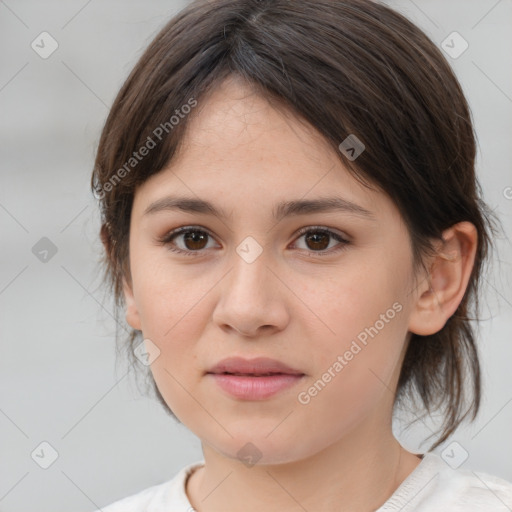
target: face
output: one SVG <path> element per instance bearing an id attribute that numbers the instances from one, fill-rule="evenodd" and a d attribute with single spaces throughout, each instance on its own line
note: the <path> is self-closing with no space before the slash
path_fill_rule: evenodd
<path id="1" fill-rule="evenodd" d="M 256 447 L 262 463 L 289 462 L 311 456 L 342 439 L 374 417 L 386 423 L 391 414 L 392 399 L 411 316 L 413 278 L 411 249 L 408 232 L 393 202 L 382 192 L 368 189 L 355 180 L 317 132 L 289 114 L 283 114 L 235 81 L 227 81 L 198 107 L 180 152 L 168 167 L 142 184 L 135 194 L 130 227 L 130 257 L 131 285 L 125 285 L 128 323 L 151 341 L 150 352 L 159 354 L 150 366 L 159 390 L 173 413 L 209 447 L 233 459 L 248 442 Z M 221 378 L 207 373 L 218 363 L 229 356 L 250 359 L 264 357 L 276 360 L 295 370 L 298 376 Z M 218 214 L 189 202 L 177 207 L 173 198 L 210 202 Z M 314 207 L 313 201 L 328 199 L 338 208 Z M 285 208 L 302 200 L 310 203 L 300 208 Z"/>

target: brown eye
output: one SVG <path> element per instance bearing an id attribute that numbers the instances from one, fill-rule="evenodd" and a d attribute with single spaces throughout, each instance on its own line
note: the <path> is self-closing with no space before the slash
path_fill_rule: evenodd
<path id="1" fill-rule="evenodd" d="M 308 251 L 310 255 L 319 256 L 331 254 L 344 249 L 350 242 L 337 233 L 325 228 L 310 228 L 304 228 L 298 233 L 300 234 L 299 239 L 303 238 L 305 247 L 300 247 L 300 244 L 295 243 L 301 249 Z M 336 243 L 331 244 L 332 240 Z"/>
<path id="2" fill-rule="evenodd" d="M 329 242 L 331 237 L 327 234 L 323 232 L 315 232 L 310 232 L 306 234 L 305 239 L 309 249 L 316 250 L 325 250 L 329 246 Z"/>
<path id="3" fill-rule="evenodd" d="M 207 240 L 209 235 L 206 233 L 198 231 L 186 231 L 183 239 L 186 249 L 193 250 L 198 250 L 202 249 L 206 246 Z"/>
<path id="4" fill-rule="evenodd" d="M 213 241 L 213 237 L 205 230 L 192 227 L 184 227 L 175 230 L 162 238 L 160 242 L 174 252 L 189 255 L 199 255 L 204 253 L 204 249 L 211 248 L 207 244 L 211 241 Z"/>

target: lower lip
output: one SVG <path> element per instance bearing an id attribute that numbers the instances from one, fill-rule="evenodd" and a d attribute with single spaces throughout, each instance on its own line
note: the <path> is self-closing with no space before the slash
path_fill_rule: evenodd
<path id="1" fill-rule="evenodd" d="M 253 376 L 242 376 L 226 374 L 209 374 L 219 386 L 226 392 L 239 399 L 246 400 L 263 400 L 291 387 L 302 379 L 303 375 L 277 374 L 257 377 Z"/>

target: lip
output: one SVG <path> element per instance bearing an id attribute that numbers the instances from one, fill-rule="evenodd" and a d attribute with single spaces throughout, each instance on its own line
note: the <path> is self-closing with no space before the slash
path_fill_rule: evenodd
<path id="1" fill-rule="evenodd" d="M 281 362 L 276 360 L 262 357 L 248 360 L 240 357 L 233 357 L 222 360 L 209 370 L 206 375 L 213 379 L 219 387 L 233 397 L 243 400 L 264 400 L 298 383 L 304 377 L 304 373 Z"/>
<path id="2" fill-rule="evenodd" d="M 207 373 L 219 374 L 226 373 L 245 375 L 282 374 L 295 375 L 304 375 L 301 371 L 291 367 L 277 360 L 264 357 L 260 357 L 252 359 L 246 359 L 239 357 L 231 357 L 222 360 L 213 367 Z"/>

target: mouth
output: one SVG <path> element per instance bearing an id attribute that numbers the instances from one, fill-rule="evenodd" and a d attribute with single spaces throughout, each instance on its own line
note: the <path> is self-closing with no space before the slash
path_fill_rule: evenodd
<path id="1" fill-rule="evenodd" d="M 224 372 L 220 373 L 214 372 L 207 372 L 216 375 L 231 375 L 238 376 L 259 377 L 265 377 L 277 375 L 300 375 L 298 374 L 279 372 L 257 373 L 252 373 L 230 372 Z"/>
<path id="2" fill-rule="evenodd" d="M 218 363 L 207 372 L 213 374 L 225 374 L 241 376 L 250 376 L 263 377 L 275 375 L 305 375 L 299 370 L 285 364 L 280 361 L 268 358 L 261 357 L 253 359 L 246 359 L 239 357 L 232 357 L 223 360 Z"/>
<path id="3" fill-rule="evenodd" d="M 222 360 L 205 374 L 211 377 L 221 389 L 231 397 L 241 400 L 263 400 L 275 395 L 297 384 L 306 374 L 279 361 L 267 358 L 260 358 L 249 360 L 241 358 L 229 358 Z"/>

